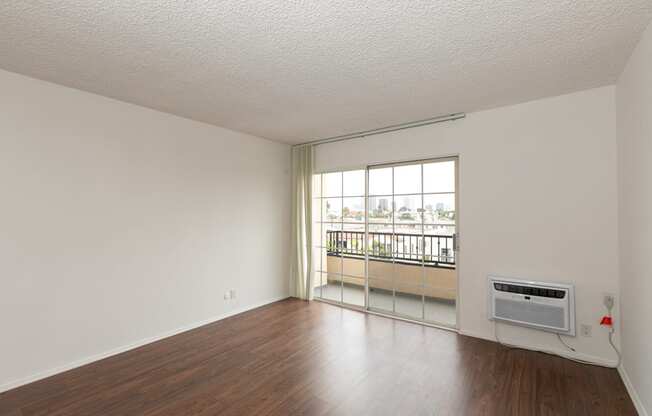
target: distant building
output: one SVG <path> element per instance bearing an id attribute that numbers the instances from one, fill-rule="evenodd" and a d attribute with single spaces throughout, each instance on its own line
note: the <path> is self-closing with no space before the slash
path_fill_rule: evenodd
<path id="1" fill-rule="evenodd" d="M 377 209 L 380 211 L 388 211 L 389 209 L 389 203 L 388 199 L 384 198 L 382 198 L 378 200 L 378 204 Z"/>
<path id="2" fill-rule="evenodd" d="M 413 201 L 410 197 L 404 197 L 402 207 L 408 208 L 406 209 L 410 211 L 414 210 L 414 206 Z"/>

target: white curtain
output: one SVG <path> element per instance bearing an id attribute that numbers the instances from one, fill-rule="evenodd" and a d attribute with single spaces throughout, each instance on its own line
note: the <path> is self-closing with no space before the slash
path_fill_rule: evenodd
<path id="1" fill-rule="evenodd" d="M 302 299 L 311 300 L 313 296 L 312 237 L 312 181 L 314 152 L 312 144 L 292 148 L 292 240 L 290 292 L 292 296 Z"/>

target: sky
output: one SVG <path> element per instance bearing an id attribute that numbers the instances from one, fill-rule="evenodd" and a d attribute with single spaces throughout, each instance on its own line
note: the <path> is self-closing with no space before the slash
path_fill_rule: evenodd
<path id="1" fill-rule="evenodd" d="M 382 168 L 369 169 L 369 195 L 417 194 L 422 192 L 421 177 L 421 164 Z M 365 170 L 360 170 L 342 172 L 328 173 L 322 174 L 323 190 L 320 196 L 327 197 L 352 196 L 364 196 L 365 180 Z M 453 161 L 428 163 L 423 165 L 423 193 L 455 192 L 455 167 Z M 321 193 L 319 188 L 317 194 Z"/>
<path id="2" fill-rule="evenodd" d="M 369 169 L 369 185 L 370 209 L 378 208 L 382 199 L 387 199 L 391 208 L 391 195 L 395 193 L 396 210 L 405 207 L 411 211 L 421 208 L 421 192 L 432 194 L 424 196 L 423 206 L 432 208 L 443 207 L 447 210 L 454 210 L 455 172 L 455 161 L 446 161 L 423 164 L 407 165 L 384 168 Z M 322 182 L 316 181 L 314 193 L 316 197 L 333 198 L 324 201 L 324 205 L 328 204 L 338 215 L 341 211 L 342 203 L 339 198 L 344 196 L 343 206 L 351 210 L 364 212 L 365 179 L 365 169 L 345 172 L 326 173 L 322 175 Z M 423 165 L 423 188 L 421 179 L 422 171 Z M 433 194 L 447 192 L 448 194 Z"/>

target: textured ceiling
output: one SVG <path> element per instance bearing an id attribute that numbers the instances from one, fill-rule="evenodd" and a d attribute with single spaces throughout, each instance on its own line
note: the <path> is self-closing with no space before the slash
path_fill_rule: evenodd
<path id="1" fill-rule="evenodd" d="M 652 15 L 652 0 L 446 0 L 434 1 L 382 0 L 277 1 L 273 0 L 113 0 L 1 0 L 0 5 L 0 68 L 267 138 L 293 143 L 460 111 L 474 111 L 613 83 Z"/>

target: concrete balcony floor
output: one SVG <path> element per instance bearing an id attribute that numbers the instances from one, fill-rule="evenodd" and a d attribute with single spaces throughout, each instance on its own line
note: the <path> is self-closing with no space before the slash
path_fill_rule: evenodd
<path id="1" fill-rule="evenodd" d="M 394 306 L 392 292 L 381 290 L 371 290 L 369 296 L 370 307 L 375 311 L 393 314 L 393 307 L 395 307 L 395 313 L 402 317 L 416 320 L 437 323 L 452 327 L 456 325 L 456 312 L 455 301 L 439 299 L 429 297 L 425 297 L 425 305 L 422 305 L 422 298 L 414 295 L 397 293 Z M 343 301 L 347 304 L 364 307 L 364 287 L 352 285 L 343 285 L 330 283 L 315 288 L 314 297 L 337 302 Z M 421 316 L 425 311 L 425 319 Z"/>

